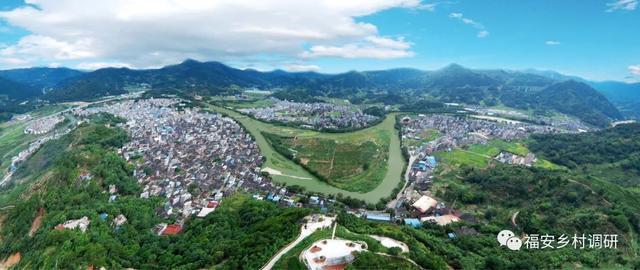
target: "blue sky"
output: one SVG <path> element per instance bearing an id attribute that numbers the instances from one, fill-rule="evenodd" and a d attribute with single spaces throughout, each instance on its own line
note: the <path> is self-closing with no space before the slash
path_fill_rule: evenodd
<path id="1" fill-rule="evenodd" d="M 132 0 L 130 5 L 117 1 L 101 1 L 101 5 L 88 5 L 78 0 L 32 0 L 35 8 L 19 11 L 24 3 L 18 0 L 3 0 L 0 8 L 0 52 L 0 69 L 27 66 L 66 66 L 89 69 L 107 66 L 153 67 L 178 62 L 182 59 L 217 60 L 239 67 L 263 69 L 312 70 L 327 73 L 407 67 L 432 70 L 454 62 L 471 68 L 548 69 L 596 80 L 640 81 L 640 10 L 637 0 L 584 1 L 424 1 L 414 0 L 364 1 L 351 5 L 331 0 L 308 3 L 281 1 L 228 1 L 214 5 L 192 0 L 185 0 L 178 4 L 170 0 Z"/>

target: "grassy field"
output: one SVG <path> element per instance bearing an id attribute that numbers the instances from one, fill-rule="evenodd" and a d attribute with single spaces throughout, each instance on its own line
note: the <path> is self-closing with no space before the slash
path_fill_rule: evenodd
<path id="1" fill-rule="evenodd" d="M 523 156 L 530 152 L 524 144 L 520 142 L 510 142 L 494 139 L 485 144 L 476 144 L 470 145 L 461 149 L 455 149 L 451 151 L 443 151 L 435 153 L 435 156 L 446 166 L 452 166 L 456 167 L 465 166 L 469 166 L 477 168 L 483 168 L 488 166 L 495 156 L 504 151 Z M 538 157 L 538 161 L 533 165 L 550 169 L 561 169 L 562 167 Z"/>
<path id="2" fill-rule="evenodd" d="M 404 145 L 408 146 L 410 147 L 423 145 L 423 144 L 436 139 L 437 138 L 441 135 L 439 131 L 435 129 L 427 129 L 417 136 L 421 139 L 409 138 L 404 139 Z"/>
<path id="3" fill-rule="evenodd" d="M 394 127 L 395 121 L 395 114 L 390 115 L 377 125 L 353 132 L 345 133 L 325 133 L 314 131 L 274 125 L 262 122 L 251 118 L 229 109 L 213 105 L 209 105 L 211 110 L 230 116 L 243 125 L 250 134 L 254 137 L 260 148 L 262 153 L 267 159 L 263 167 L 272 170 L 271 176 L 276 182 L 304 186 L 308 191 L 330 194 L 338 194 L 364 200 L 369 203 L 376 203 L 382 198 L 388 197 L 401 180 L 401 176 L 405 163 L 400 150 L 400 142 L 397 131 Z M 321 139 L 332 140 L 339 144 L 349 143 L 358 145 L 366 141 L 374 141 L 378 144 L 386 144 L 388 152 L 382 162 L 386 167 L 385 173 L 378 172 L 383 176 L 381 181 L 374 189 L 364 193 L 349 191 L 332 186 L 326 182 L 319 179 L 306 170 L 300 165 L 278 153 L 262 134 L 263 132 L 285 137 L 295 137 L 299 139 Z"/>

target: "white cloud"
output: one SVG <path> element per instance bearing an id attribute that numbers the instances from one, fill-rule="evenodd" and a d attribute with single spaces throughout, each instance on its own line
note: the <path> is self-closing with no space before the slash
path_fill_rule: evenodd
<path id="1" fill-rule="evenodd" d="M 0 55 L 5 56 L 11 56 L 18 57 L 23 56 L 39 58 L 46 58 L 58 60 L 72 60 L 92 57 L 96 55 L 90 50 L 91 41 L 87 39 L 83 39 L 77 40 L 72 43 L 57 40 L 50 37 L 38 35 L 28 35 L 20 40 L 17 44 L 6 47 L 0 50 Z"/>
<path id="2" fill-rule="evenodd" d="M 364 42 L 351 43 L 339 46 L 330 46 L 320 45 L 314 46 L 300 55 L 304 58 L 328 57 L 351 58 L 362 58 L 383 59 L 387 59 L 409 57 L 415 55 L 408 49 L 411 47 L 411 43 L 405 41 L 402 37 L 395 39 L 373 36 L 365 38 Z"/>
<path id="3" fill-rule="evenodd" d="M 478 38 L 483 38 L 488 36 L 489 34 L 489 32 L 485 30 L 482 30 L 478 32 L 477 35 Z"/>
<path id="4" fill-rule="evenodd" d="M 560 41 L 552 40 L 548 40 L 544 42 L 546 43 L 545 44 L 550 46 L 554 46 L 562 44 L 561 43 Z"/>
<path id="5" fill-rule="evenodd" d="M 0 66 L 4 66 L 23 67 L 29 65 L 30 63 L 29 61 L 22 59 L 10 57 L 0 57 Z"/>
<path id="6" fill-rule="evenodd" d="M 284 67 L 287 71 L 294 72 L 303 72 L 312 71 L 316 72 L 320 70 L 320 67 L 316 65 L 302 64 L 285 64 Z"/>
<path id="7" fill-rule="evenodd" d="M 490 34 L 482 24 L 475 21 L 471 19 L 467 18 L 461 13 L 458 13 L 454 12 L 449 14 L 450 18 L 458 20 L 467 25 L 469 25 L 478 30 L 477 34 L 475 35 L 479 38 L 484 38 L 488 36 Z"/>
<path id="8" fill-rule="evenodd" d="M 632 65 L 628 66 L 628 69 L 631 74 L 638 76 L 640 76 L 640 64 L 636 65 Z"/>
<path id="9" fill-rule="evenodd" d="M 266 55 L 290 60 L 301 55 L 320 56 L 330 48 L 342 48 L 348 52 L 349 57 L 391 58 L 411 55 L 409 43 L 380 36 L 375 25 L 358 21 L 357 17 L 369 15 L 391 8 L 429 8 L 417 0 L 356 0 L 352 1 L 334 0 L 307 1 L 291 0 L 252 1 L 248 0 L 122 0 L 100 1 L 72 0 L 26 0 L 31 5 L 0 13 L 0 20 L 4 20 L 12 26 L 28 30 L 31 34 L 1 50 L 0 56 L 21 58 L 46 64 L 50 62 L 123 63 L 136 67 L 159 66 L 176 62 L 188 58 L 239 62 L 245 58 Z"/>
<path id="10" fill-rule="evenodd" d="M 606 4 L 607 7 L 606 12 L 613 12 L 619 10 L 631 11 L 635 10 L 638 6 L 639 1 L 637 0 L 616 0 Z"/>

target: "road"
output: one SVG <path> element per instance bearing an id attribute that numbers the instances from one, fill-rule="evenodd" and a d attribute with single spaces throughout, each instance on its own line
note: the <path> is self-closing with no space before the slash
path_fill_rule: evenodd
<path id="1" fill-rule="evenodd" d="M 402 196 L 404 191 L 406 188 L 409 182 L 409 176 L 411 169 L 412 164 L 413 164 L 417 157 L 414 155 L 410 155 L 409 162 L 408 162 L 406 171 L 404 177 L 404 184 L 401 190 L 397 194 L 395 199 L 388 202 L 387 204 L 387 208 L 391 208 L 394 209 L 397 202 Z"/>
<path id="2" fill-rule="evenodd" d="M 322 216 L 324 220 L 315 222 L 311 221 L 301 226 L 301 231 L 299 235 L 295 240 L 291 242 L 270 259 L 269 262 L 262 267 L 261 270 L 268 270 L 272 269 L 275 264 L 279 261 L 281 257 L 292 249 L 297 245 L 303 240 L 317 230 L 327 228 L 331 226 L 335 222 L 335 217 Z M 306 218 L 312 218 L 311 217 Z"/>

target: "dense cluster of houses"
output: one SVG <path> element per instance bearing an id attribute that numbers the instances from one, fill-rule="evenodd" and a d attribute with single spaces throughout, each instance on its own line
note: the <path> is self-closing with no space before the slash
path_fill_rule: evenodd
<path id="1" fill-rule="evenodd" d="M 402 133 L 403 143 L 409 140 L 420 141 L 424 143 L 411 145 L 408 149 L 410 156 L 411 165 L 407 175 L 408 185 L 388 207 L 394 209 L 396 218 L 402 218 L 406 225 L 418 227 L 427 222 L 443 226 L 466 218 L 467 216 L 451 209 L 443 202 L 437 201 L 428 190 L 433 180 L 433 171 L 438 167 L 438 162 L 433 153 L 455 149 L 465 145 L 476 144 L 486 144 L 493 138 L 507 141 L 525 138 L 531 133 L 555 133 L 564 131 L 553 127 L 536 125 L 517 122 L 499 122 L 458 116 L 433 114 L 435 115 L 421 115 L 412 118 L 406 117 L 402 119 Z M 509 164 L 529 166 L 536 162 L 536 157 L 532 154 L 521 156 L 511 153 L 503 152 L 494 158 L 500 162 Z M 391 216 L 385 212 L 370 212 L 365 215 L 367 219 L 378 221 L 391 221 Z M 430 141 L 424 140 L 428 130 L 435 130 L 439 136 Z"/>
<path id="2" fill-rule="evenodd" d="M 273 185 L 260 174 L 259 167 L 263 160 L 257 145 L 249 134 L 244 131 L 242 127 L 230 118 L 215 114 L 202 112 L 198 109 L 184 108 L 180 99 L 146 99 L 135 101 L 131 100 L 123 101 L 100 107 L 87 108 L 74 112 L 81 117 L 103 112 L 109 113 L 127 120 L 123 127 L 130 136 L 130 141 L 120 151 L 124 158 L 136 165 L 134 175 L 143 189 L 141 197 L 159 196 L 167 198 L 161 214 L 178 216 L 178 225 L 192 215 L 203 216 L 214 211 L 221 199 L 239 189 L 248 190 L 266 190 L 273 189 Z"/>
<path id="3" fill-rule="evenodd" d="M 65 118 L 61 115 L 53 115 L 55 116 L 46 117 L 32 121 L 27 126 L 24 130 L 24 134 L 34 134 L 38 135 L 47 133 L 53 130 L 58 123 L 62 122 Z"/>
<path id="4" fill-rule="evenodd" d="M 421 145 L 415 146 L 409 150 L 423 153 L 429 155 L 437 151 L 448 150 L 471 144 L 484 144 L 493 138 L 509 141 L 524 138 L 532 133 L 558 133 L 563 131 L 554 127 L 521 123 L 515 123 L 509 124 L 458 116 L 444 115 L 433 114 L 435 115 L 420 115 L 413 119 L 406 117 L 403 121 L 404 125 L 402 131 L 403 139 L 414 138 L 421 139 L 419 134 L 423 134 L 425 130 L 435 129 L 442 135 L 434 140 Z"/>
<path id="5" fill-rule="evenodd" d="M 293 123 L 305 128 L 316 129 L 333 129 L 356 128 L 363 128 L 376 121 L 378 117 L 363 113 L 360 109 L 354 106 L 346 105 L 340 105 L 328 103 L 302 103 L 276 99 L 277 98 L 271 98 L 273 105 L 269 107 L 241 109 L 241 112 L 247 114 L 264 121 L 272 122 Z"/>
<path id="6" fill-rule="evenodd" d="M 499 162 L 512 165 L 521 165 L 529 167 L 533 165 L 537 160 L 536 156 L 532 153 L 528 153 L 524 156 L 517 155 L 509 152 L 503 151 L 494 158 L 496 160 Z"/>
<path id="7" fill-rule="evenodd" d="M 581 132 L 593 130 L 594 129 L 582 122 L 577 118 L 565 115 L 550 117 L 538 115 L 532 116 L 513 110 L 489 108 L 478 105 L 467 105 L 464 109 L 464 111 L 471 112 L 479 115 L 493 117 L 502 117 L 500 116 L 525 120 L 531 122 L 539 123 L 574 132 Z M 519 121 L 511 121 L 515 123 Z"/>

